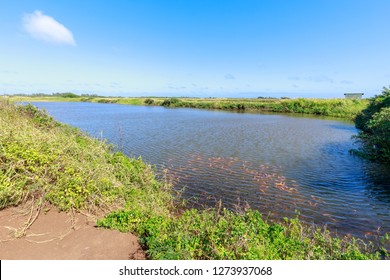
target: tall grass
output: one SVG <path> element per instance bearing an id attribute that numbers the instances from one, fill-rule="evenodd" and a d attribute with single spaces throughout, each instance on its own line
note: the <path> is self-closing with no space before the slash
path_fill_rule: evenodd
<path id="1" fill-rule="evenodd" d="M 337 117 L 352 119 L 362 110 L 367 106 L 367 100 L 336 99 L 310 99 L 306 98 L 290 99 L 185 99 L 187 98 L 175 99 L 173 103 L 171 97 L 170 99 L 166 99 L 160 104 L 164 106 L 175 107 L 185 107 L 207 109 L 213 109 L 237 111 L 260 112 L 298 113 L 305 114 L 311 114 L 324 116 Z"/>

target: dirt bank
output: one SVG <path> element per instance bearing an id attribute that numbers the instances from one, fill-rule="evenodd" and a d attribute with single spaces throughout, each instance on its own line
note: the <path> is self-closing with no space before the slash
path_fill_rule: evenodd
<path id="1" fill-rule="evenodd" d="M 37 218 L 30 228 L 25 231 L 25 235 L 18 238 L 31 214 L 30 208 L 17 207 L 19 208 L 10 208 L 0 211 L 0 259 L 32 260 L 30 259 L 40 260 L 44 259 L 53 260 L 114 260 L 137 259 L 145 259 L 145 254 L 139 245 L 137 237 L 131 234 L 123 233 L 113 230 L 96 228 L 93 219 L 81 214 L 76 214 L 72 215 L 57 211 L 53 208 L 42 210 Z"/>

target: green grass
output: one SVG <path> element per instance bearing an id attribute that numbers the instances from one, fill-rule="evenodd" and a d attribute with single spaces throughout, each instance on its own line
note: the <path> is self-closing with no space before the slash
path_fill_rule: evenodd
<path id="1" fill-rule="evenodd" d="M 17 106 L 0 99 L 0 209 L 21 204 L 33 200 L 38 208 L 48 202 L 63 211 L 87 212 L 91 214 L 106 213 L 105 218 L 98 220 L 98 226 L 133 232 L 138 235 L 150 258 L 155 259 L 376 259 L 388 257 L 386 250 L 381 246 L 346 237 L 337 238 L 324 228 L 313 227 L 303 224 L 298 218 L 281 222 L 275 222 L 264 219 L 258 211 L 250 210 L 235 212 L 220 208 L 200 210 L 188 209 L 180 213 L 173 202 L 180 201 L 165 181 L 156 179 L 154 169 L 140 159 L 129 158 L 103 142 L 88 136 L 76 129 L 59 123 L 42 111 L 30 105 L 24 106 Z M 384 242 L 388 242 L 389 238 L 385 235 Z"/>
<path id="2" fill-rule="evenodd" d="M 271 260 L 306 259 L 335 259 L 339 260 L 356 259 L 378 259 L 388 255 L 385 249 L 376 247 L 371 243 L 365 243 L 361 240 L 346 237 L 342 238 L 335 237 L 326 228 L 310 227 L 304 224 L 297 218 L 276 223 L 264 219 L 258 211 L 248 210 L 238 213 L 223 209 L 217 209 L 199 210 L 191 209 L 174 218 L 158 215 L 145 216 L 141 213 L 125 209 L 110 214 L 97 222 L 100 227 L 114 228 L 124 232 L 129 231 L 137 233 L 141 238 L 142 243 L 148 248 L 147 253 L 151 259 L 205 260 L 267 259 Z"/>

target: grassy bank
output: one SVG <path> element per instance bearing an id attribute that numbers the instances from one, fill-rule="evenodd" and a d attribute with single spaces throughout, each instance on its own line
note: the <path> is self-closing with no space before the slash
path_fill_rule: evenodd
<path id="1" fill-rule="evenodd" d="M 43 112 L 32 106 L 16 106 L 0 100 L 0 209 L 33 200 L 38 209 L 47 202 L 64 211 L 87 212 L 91 214 L 106 213 L 106 217 L 98 221 L 98 226 L 136 233 L 145 247 L 150 258 L 157 259 L 379 259 L 387 254 L 384 249 L 352 238 L 337 238 L 324 228 L 308 227 L 297 219 L 287 220 L 277 223 L 263 218 L 259 212 L 251 210 L 234 212 L 219 208 L 202 210 L 189 209 L 179 214 L 174 207 L 174 196 L 168 184 L 156 178 L 152 168 L 140 159 L 131 159 L 118 152 L 114 152 L 110 146 L 87 136 L 78 130 L 57 122 Z"/>
<path id="2" fill-rule="evenodd" d="M 162 101 L 158 100 L 154 102 L 150 101 L 154 99 L 145 100 L 145 103 L 156 104 L 169 107 L 185 107 L 205 109 L 213 109 L 246 112 L 267 112 L 292 113 L 311 114 L 325 116 L 338 117 L 352 119 L 363 109 L 367 106 L 367 102 L 364 100 L 336 99 L 307 99 L 303 98 L 295 99 L 190 99 L 184 98 L 180 99 L 174 98 L 169 98 Z"/>
<path id="3" fill-rule="evenodd" d="M 242 99 L 234 98 L 163 98 L 156 97 L 148 98 L 123 98 L 84 96 L 73 96 L 69 97 L 55 95 L 57 96 L 20 96 L 10 97 L 14 101 L 44 101 L 85 102 L 112 103 L 132 105 L 139 105 L 162 106 L 177 108 L 176 107 L 234 111 L 245 112 L 265 112 L 294 113 L 309 114 L 350 119 L 352 119 L 360 112 L 367 107 L 368 101 L 364 99 L 362 100 L 340 99 L 316 99 L 300 98 L 296 99 L 246 98 Z"/>
<path id="4" fill-rule="evenodd" d="M 26 106 L 16 106 L 0 101 L 0 205 L 0 209 L 20 204 L 28 200 L 34 199 L 40 205 L 47 201 L 63 211 L 83 211 L 93 214 L 110 211 L 130 205 L 135 209 L 141 209 L 146 213 L 167 213 L 172 198 L 168 186 L 156 180 L 152 167 L 146 164 L 140 159 L 131 159 L 118 152 L 114 152 L 110 146 L 95 139 L 90 138 L 80 131 L 67 125 L 60 124 L 45 113 L 30 105 Z"/>

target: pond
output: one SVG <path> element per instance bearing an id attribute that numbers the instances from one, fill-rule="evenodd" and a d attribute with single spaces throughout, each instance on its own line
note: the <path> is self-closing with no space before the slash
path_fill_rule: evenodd
<path id="1" fill-rule="evenodd" d="M 159 171 L 167 169 L 167 176 L 178 190 L 184 188 L 182 196 L 194 207 L 204 207 L 215 206 L 220 200 L 225 207 L 234 209 L 253 208 L 272 218 L 295 217 L 298 212 L 301 219 L 310 224 L 323 225 L 342 234 L 349 234 L 363 238 L 375 236 L 390 231 L 390 168 L 384 165 L 373 163 L 351 155 L 348 150 L 356 147 L 350 136 L 358 133 L 352 122 L 332 119 L 273 114 L 253 114 L 178 108 L 174 109 L 150 106 L 132 106 L 115 104 L 34 102 L 37 107 L 44 108 L 57 120 L 79 128 L 98 138 L 104 138 L 128 155 L 135 157 L 141 156 L 146 162 L 156 166 Z"/>

